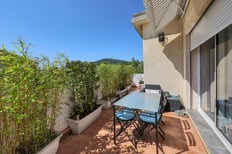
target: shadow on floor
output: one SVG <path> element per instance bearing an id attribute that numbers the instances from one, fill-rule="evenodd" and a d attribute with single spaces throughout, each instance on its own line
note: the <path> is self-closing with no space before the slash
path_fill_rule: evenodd
<path id="1" fill-rule="evenodd" d="M 115 146 L 113 139 L 113 113 L 112 109 L 103 111 L 99 119 L 95 122 L 86 130 L 82 134 L 78 135 L 71 135 L 62 140 L 59 145 L 58 154 L 63 154 L 96 153 L 155 153 L 155 142 L 152 136 L 155 136 L 155 129 L 150 134 L 152 135 L 145 137 L 142 141 L 138 141 L 137 148 L 136 150 L 127 137 L 124 133 L 117 137 L 117 143 Z M 178 154 L 181 153 L 203 153 L 207 153 L 206 150 L 191 121 L 190 118 L 176 116 L 173 112 L 164 113 L 164 119 L 165 125 L 162 126 L 165 132 L 165 139 L 163 140 L 159 137 L 159 142 L 161 146 L 164 153 Z M 136 136 L 136 131 L 135 133 L 133 126 L 128 129 L 129 133 Z M 159 149 L 160 153 L 162 151 Z M 119 128 L 119 125 L 116 126 Z"/>

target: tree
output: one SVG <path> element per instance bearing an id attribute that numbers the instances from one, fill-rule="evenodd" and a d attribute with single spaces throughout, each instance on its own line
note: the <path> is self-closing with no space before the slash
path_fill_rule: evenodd
<path id="1" fill-rule="evenodd" d="M 135 73 L 143 73 L 144 69 L 143 68 L 143 61 L 140 61 L 136 59 L 133 57 L 132 56 L 131 64 L 135 69 Z"/>

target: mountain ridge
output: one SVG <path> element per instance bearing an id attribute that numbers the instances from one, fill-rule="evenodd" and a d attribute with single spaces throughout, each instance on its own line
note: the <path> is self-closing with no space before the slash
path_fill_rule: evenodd
<path id="1" fill-rule="evenodd" d="M 129 63 L 129 61 L 119 59 L 109 58 L 105 58 L 95 61 L 95 63 L 107 63 L 114 64 L 125 63 Z"/>

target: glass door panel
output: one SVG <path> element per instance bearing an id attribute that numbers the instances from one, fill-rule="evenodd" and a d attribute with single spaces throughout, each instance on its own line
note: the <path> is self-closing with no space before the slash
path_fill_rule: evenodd
<path id="1" fill-rule="evenodd" d="M 232 142 L 232 26 L 229 26 L 229 27 L 222 31 L 216 36 L 217 56 L 217 100 L 216 125 L 217 127 L 228 140 L 231 144 Z"/>
<path id="2" fill-rule="evenodd" d="M 198 102 L 198 94 L 199 88 L 197 87 L 199 87 L 198 83 L 199 79 L 198 75 L 199 73 L 199 61 L 198 57 L 199 53 L 199 48 L 197 48 L 193 50 L 190 53 L 191 58 L 190 61 L 190 68 L 191 72 L 189 73 L 191 73 L 190 78 L 191 76 L 190 82 L 191 80 L 191 108 L 195 109 L 199 106 L 197 106 Z"/>
<path id="3" fill-rule="evenodd" d="M 215 113 L 216 91 L 215 66 L 215 41 L 214 37 L 213 37 L 200 46 L 200 91 L 201 103 L 201 107 L 210 118 L 214 121 L 215 121 Z"/>

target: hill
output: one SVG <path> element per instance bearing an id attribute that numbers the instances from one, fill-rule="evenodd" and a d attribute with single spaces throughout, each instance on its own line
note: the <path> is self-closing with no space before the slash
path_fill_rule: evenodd
<path id="1" fill-rule="evenodd" d="M 122 60 L 110 58 L 103 58 L 105 59 L 101 59 L 94 62 L 97 63 L 106 63 L 115 64 L 124 63 L 128 63 L 129 61 Z"/>

